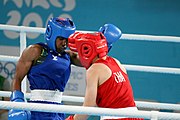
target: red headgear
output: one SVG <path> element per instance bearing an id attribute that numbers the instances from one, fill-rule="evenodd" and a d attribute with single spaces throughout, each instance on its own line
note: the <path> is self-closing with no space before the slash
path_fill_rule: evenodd
<path id="1" fill-rule="evenodd" d="M 78 52 L 79 57 L 82 65 L 87 69 L 88 69 L 92 62 L 94 58 L 98 55 L 99 58 L 101 58 L 107 55 L 108 50 L 107 43 L 106 39 L 103 34 L 99 32 L 93 33 L 85 33 L 75 32 L 75 33 L 71 35 L 68 39 L 68 45 L 71 51 Z"/>

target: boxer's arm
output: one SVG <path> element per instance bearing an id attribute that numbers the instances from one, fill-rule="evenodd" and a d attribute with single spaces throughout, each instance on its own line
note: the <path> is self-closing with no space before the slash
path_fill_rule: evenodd
<path id="1" fill-rule="evenodd" d="M 97 106 L 96 103 L 97 90 L 98 86 L 98 77 L 99 79 L 98 73 L 98 69 L 95 67 L 92 66 L 87 70 L 86 75 L 86 88 L 85 97 L 83 105 L 84 106 L 94 107 Z M 74 120 L 86 120 L 88 117 L 88 115 L 81 115 L 77 114 L 79 115 L 74 115 Z"/>
<path id="2" fill-rule="evenodd" d="M 16 70 L 15 75 L 13 79 L 12 92 L 10 100 L 13 102 L 25 102 L 24 95 L 22 91 L 21 93 L 21 83 L 23 79 L 28 72 L 31 67 L 32 64 L 34 60 L 38 58 L 41 52 L 40 46 L 38 45 L 32 45 L 24 50 L 16 66 Z M 29 111 L 24 110 L 20 110 L 10 109 L 8 115 L 8 120 L 30 120 L 31 114 Z"/>
<path id="3" fill-rule="evenodd" d="M 12 87 L 13 92 L 14 90 L 18 90 L 21 91 L 21 83 L 23 79 L 27 74 L 29 70 L 30 69 L 32 64 L 34 60 L 38 58 L 41 53 L 41 49 L 39 45 L 34 45 L 30 46 L 24 50 L 21 56 L 18 61 L 16 67 L 16 71 L 12 82 L 12 84 L 13 82 Z"/>

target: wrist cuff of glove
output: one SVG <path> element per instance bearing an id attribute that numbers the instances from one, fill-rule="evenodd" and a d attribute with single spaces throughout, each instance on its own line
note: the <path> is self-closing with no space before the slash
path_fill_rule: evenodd
<path id="1" fill-rule="evenodd" d="M 18 90 L 16 90 L 12 92 L 10 99 L 11 101 L 20 102 L 24 102 L 24 93 Z"/>

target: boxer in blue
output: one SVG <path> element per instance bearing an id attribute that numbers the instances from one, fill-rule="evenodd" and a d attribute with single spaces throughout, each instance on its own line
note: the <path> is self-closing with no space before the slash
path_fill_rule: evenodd
<path id="1" fill-rule="evenodd" d="M 48 22 L 46 29 L 45 37 L 46 43 L 39 43 L 31 45 L 25 49 L 20 57 L 19 61 L 17 63 L 15 75 L 13 79 L 11 99 L 12 102 L 25 102 L 24 94 L 21 90 L 21 83 L 26 74 L 30 84 L 31 94 L 31 98 L 28 102 L 38 103 L 55 104 L 61 104 L 62 97 L 62 93 L 64 92 L 65 87 L 70 75 L 71 69 L 71 64 L 78 65 L 76 66 L 81 66 L 81 64 L 76 53 L 66 50 L 69 36 L 74 33 L 76 29 L 75 25 L 71 19 L 67 18 L 59 18 L 55 18 L 51 18 Z M 8 119 L 11 120 L 64 120 L 66 116 L 62 113 L 56 113 L 38 112 L 34 111 L 18 110 L 13 109 L 9 110 Z"/>

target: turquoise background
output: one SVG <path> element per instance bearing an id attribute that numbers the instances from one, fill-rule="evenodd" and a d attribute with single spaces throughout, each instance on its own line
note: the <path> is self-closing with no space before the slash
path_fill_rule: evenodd
<path id="1" fill-rule="evenodd" d="M 10 18 L 9 13 L 10 11 L 15 10 L 21 14 L 21 20 L 15 25 L 23 25 L 23 21 L 28 13 L 37 13 L 41 17 L 42 21 L 42 25 L 32 22 L 27 26 L 32 26 L 45 27 L 46 21 L 50 15 L 54 16 L 58 16 L 63 14 L 67 14 L 71 16 L 76 25 L 77 30 L 90 30 L 95 31 L 99 29 L 99 27 L 106 23 L 110 23 L 114 24 L 120 28 L 124 34 L 141 34 L 171 36 L 180 36 L 180 0 L 112 0 L 75 0 L 75 8 L 69 11 L 64 11 L 63 8 L 68 4 L 61 0 L 62 8 L 57 7 L 48 2 L 50 6 L 48 9 L 46 9 L 40 6 L 33 7 L 32 8 L 33 4 L 32 0 L 28 5 L 24 0 L 21 7 L 19 7 L 11 0 L 6 2 L 6 5 L 3 0 L 0 2 L 0 6 L 2 10 L 0 12 L 0 24 L 7 24 L 7 22 Z M 173 67 L 180 68 L 180 43 L 162 42 L 138 41 L 133 41 L 119 40 L 113 47 L 109 54 L 118 59 L 124 64 L 130 64 L 141 65 L 154 66 Z M 180 75 L 169 74 L 151 73 L 128 71 L 134 92 L 135 100 L 143 100 L 161 102 L 176 103 L 180 103 Z M 0 33 L 0 45 L 13 46 L 19 46 L 19 38 L 11 40 L 6 37 L 1 31 Z M 35 39 L 28 39 L 28 45 L 36 42 L 43 41 L 43 35 L 41 35 Z"/>

